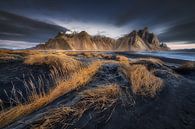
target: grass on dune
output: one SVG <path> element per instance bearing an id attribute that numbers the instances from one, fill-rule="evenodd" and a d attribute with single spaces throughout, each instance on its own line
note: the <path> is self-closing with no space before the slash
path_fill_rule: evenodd
<path id="1" fill-rule="evenodd" d="M 142 63 L 140 62 L 147 64 L 147 63 L 160 64 L 161 65 L 165 63 L 161 60 L 156 58 L 150 58 L 152 57 L 148 58 L 141 58 L 137 59 L 137 63 L 138 62 Z"/>
<path id="2" fill-rule="evenodd" d="M 117 62 L 118 61 L 129 61 L 129 60 L 126 56 L 118 55 L 116 57 Z"/>
<path id="3" fill-rule="evenodd" d="M 35 50 L 0 50 L 0 55 L 6 54 L 19 55 L 25 55 L 38 54 L 43 53 L 41 51 Z"/>
<path id="4" fill-rule="evenodd" d="M 150 70 L 155 69 L 158 68 L 156 69 L 163 68 L 167 69 L 167 68 L 164 62 L 159 59 L 155 58 L 140 58 L 135 61 L 131 62 L 131 64 L 139 64 L 144 65 Z"/>
<path id="5" fill-rule="evenodd" d="M 120 95 L 120 91 L 119 86 L 115 85 L 117 84 L 111 84 L 113 85 L 109 85 L 101 86 L 96 88 L 90 89 L 85 91 L 80 94 L 82 100 L 88 103 L 92 103 L 96 105 L 95 107 L 101 109 L 101 110 L 105 108 L 104 105 L 112 105 L 112 103 L 116 102 L 116 98 L 117 100 L 119 95 Z"/>
<path id="6" fill-rule="evenodd" d="M 91 110 L 92 110 L 93 113 L 98 112 L 98 113 L 102 112 L 106 110 L 110 110 L 110 111 L 114 108 L 113 105 L 115 105 L 119 99 L 120 97 L 121 92 L 119 86 L 118 86 L 115 84 L 109 84 L 111 85 L 106 85 L 95 88 L 89 89 L 84 91 L 79 94 L 80 100 L 72 106 L 70 107 L 62 107 L 48 111 L 48 112 L 46 116 L 47 117 L 41 118 L 43 122 L 39 124 L 36 128 L 53 128 L 58 127 L 67 128 L 77 122 L 83 115 L 86 111 Z M 34 128 L 36 127 L 31 126 Z"/>
<path id="7" fill-rule="evenodd" d="M 64 71 L 68 71 L 68 72 L 77 70 L 82 67 L 83 64 L 79 61 L 73 58 L 74 57 L 67 56 L 63 54 L 37 54 L 33 55 L 30 55 L 25 58 L 24 63 L 30 65 L 45 65 L 43 64 L 47 65 L 57 68 Z"/>
<path id="8" fill-rule="evenodd" d="M 189 61 L 185 63 L 184 63 L 180 66 L 177 68 L 175 68 L 175 71 L 181 74 L 184 74 L 188 72 L 195 71 L 195 61 Z"/>
<path id="9" fill-rule="evenodd" d="M 88 83 L 98 70 L 101 66 L 101 62 L 97 61 L 95 61 L 88 65 L 84 67 L 81 67 L 82 65 L 77 61 L 71 58 L 66 57 L 66 60 L 64 57 L 51 55 L 32 55 L 25 60 L 25 63 L 30 64 L 44 64 L 53 65 L 56 67 L 60 67 L 62 70 L 67 69 L 71 71 L 72 70 L 76 69 L 75 73 L 74 71 L 73 73 L 69 79 L 58 81 L 58 82 L 54 88 L 50 90 L 47 94 L 42 93 L 42 95 L 39 95 L 35 94 L 29 97 L 31 98 L 35 98 L 37 99 L 32 99 L 28 102 L 24 104 L 20 104 L 8 110 L 0 112 L 0 127 L 3 127 L 13 122 L 19 118 L 27 115 L 33 112 L 50 103 L 59 97 L 75 89 Z M 79 66 L 80 68 L 78 69 Z"/>
<path id="10" fill-rule="evenodd" d="M 144 96 L 149 96 L 153 97 L 162 89 L 163 85 L 163 80 L 159 78 L 154 75 L 143 65 L 138 64 L 130 65 L 126 63 L 127 64 L 122 63 L 124 64 L 121 64 L 122 72 L 124 73 L 131 85 L 131 90 L 132 88 L 133 93 Z"/>

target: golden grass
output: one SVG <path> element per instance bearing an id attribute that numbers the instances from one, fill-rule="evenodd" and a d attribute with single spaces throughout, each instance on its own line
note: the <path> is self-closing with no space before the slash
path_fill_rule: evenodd
<path id="1" fill-rule="evenodd" d="M 95 58 L 108 59 L 109 60 L 114 59 L 113 55 L 109 54 L 94 52 L 80 52 L 74 53 L 70 52 L 66 52 L 66 55 L 76 56 L 81 55 L 86 58 Z"/>
<path id="2" fill-rule="evenodd" d="M 95 54 L 91 52 L 83 52 L 80 54 L 87 58 L 90 58 L 95 57 Z"/>
<path id="3" fill-rule="evenodd" d="M 149 57 L 151 58 L 140 58 L 136 60 L 137 62 L 141 61 L 145 62 L 143 61 L 147 62 L 150 62 L 156 64 L 163 64 L 165 63 L 161 60 L 156 58 Z"/>
<path id="4" fill-rule="evenodd" d="M 0 127 L 3 127 L 13 122 L 19 118 L 27 115 L 33 112 L 50 103 L 59 97 L 75 89 L 88 83 L 98 70 L 101 66 L 101 62 L 97 61 L 90 64 L 90 65 L 81 69 L 74 73 L 73 73 L 72 77 L 67 80 L 63 80 L 60 82 L 52 89 L 48 93 L 43 96 L 39 96 L 35 95 L 36 96 L 35 98 L 37 99 L 32 100 L 25 104 L 20 104 L 6 111 L 4 111 L 0 112 Z M 34 61 L 33 59 L 28 62 L 29 63 L 34 63 Z"/>
<path id="5" fill-rule="evenodd" d="M 67 127 L 71 125 L 82 116 L 83 112 L 81 109 L 77 109 L 70 107 L 60 107 L 58 108 L 57 108 L 50 110 L 47 112 L 45 117 L 43 118 L 41 118 L 40 122 L 36 122 L 36 124 L 31 123 L 31 128 L 34 129 L 46 129 L 55 128 L 56 126 L 60 128 L 66 129 Z"/>
<path id="6" fill-rule="evenodd" d="M 182 65 L 175 69 L 175 71 L 180 72 L 178 73 L 183 73 L 195 70 L 195 61 L 189 61 L 182 64 Z"/>
<path id="7" fill-rule="evenodd" d="M 5 54 L 10 54 L 21 55 L 25 55 L 36 54 L 43 53 L 41 51 L 35 50 L 0 50 L 0 55 Z"/>
<path id="8" fill-rule="evenodd" d="M 81 68 L 82 68 L 84 64 L 83 64 L 79 61 L 69 56 L 67 56 L 63 54 L 59 53 L 55 54 L 45 54 L 41 53 L 43 54 L 38 54 L 30 55 L 25 58 L 24 63 L 30 65 L 44 65 L 44 64 L 49 66 L 57 68 L 57 69 L 62 71 L 68 73 L 72 72 L 77 71 Z"/>
<path id="9" fill-rule="evenodd" d="M 190 61 L 186 62 L 182 64 L 180 64 L 182 65 L 176 68 L 174 68 L 174 71 L 178 73 L 179 74 L 185 74 L 189 73 L 193 71 L 195 71 L 195 61 Z"/>
<path id="10" fill-rule="evenodd" d="M 148 70 L 144 65 L 137 65 L 121 64 L 122 71 L 126 76 L 131 85 L 132 92 L 139 95 L 148 96 L 154 97 L 161 89 L 163 85 L 163 81 L 159 78 L 154 75 L 150 72 Z"/>
<path id="11" fill-rule="evenodd" d="M 16 58 L 16 57 L 9 55 L 2 55 L 4 56 L 0 56 L 0 60 L 15 60 Z"/>
<path id="12" fill-rule="evenodd" d="M 112 60 L 110 59 L 114 59 L 113 55 L 109 54 L 101 53 L 96 53 L 98 54 L 94 54 L 94 57 L 105 59 Z"/>
<path id="13" fill-rule="evenodd" d="M 67 52 L 65 52 L 63 53 L 69 56 L 77 56 L 81 54 L 81 52 L 71 51 Z"/>
<path id="14" fill-rule="evenodd" d="M 39 123 L 39 125 L 34 127 L 35 128 L 53 128 L 56 126 L 60 127 L 61 128 L 67 128 L 77 122 L 82 116 L 85 112 L 91 109 L 93 109 L 93 112 L 102 112 L 105 110 L 111 110 L 112 107 L 117 101 L 120 97 L 120 93 L 121 94 L 119 86 L 118 86 L 114 84 L 109 84 L 111 85 L 106 85 L 95 88 L 90 89 L 86 90 L 79 94 L 80 98 L 80 100 L 71 107 L 62 107 L 48 111 L 47 115 L 43 118 L 41 119 L 45 119 L 43 123 Z"/>
<path id="15" fill-rule="evenodd" d="M 18 54 L 11 53 L 13 52 L 11 51 L 10 51 L 6 50 L 8 51 L 0 50 L 0 60 L 7 61 L 14 60 L 23 59 L 21 58 L 23 57 Z"/>
<path id="16" fill-rule="evenodd" d="M 116 58 L 117 61 L 129 61 L 129 59 L 125 56 L 117 55 Z"/>
<path id="17" fill-rule="evenodd" d="M 116 102 L 116 98 L 117 100 L 119 95 L 120 95 L 120 91 L 119 86 L 115 85 L 117 84 L 113 84 L 111 85 L 99 86 L 99 87 L 91 89 L 85 91 L 80 94 L 81 98 L 88 103 L 94 104 L 96 105 L 95 108 L 104 109 L 104 106 L 107 105 L 112 105 L 112 103 Z M 89 104 L 88 106 L 90 106 Z"/>
<path id="18" fill-rule="evenodd" d="M 151 67 L 156 66 L 163 66 L 165 64 L 162 60 L 155 58 L 140 58 L 135 61 L 131 63 L 141 64 L 149 66 L 153 66 Z"/>

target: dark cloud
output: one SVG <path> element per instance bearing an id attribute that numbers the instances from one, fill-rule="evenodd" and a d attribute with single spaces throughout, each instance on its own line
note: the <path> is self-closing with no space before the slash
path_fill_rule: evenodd
<path id="1" fill-rule="evenodd" d="M 35 20 L 21 16 L 3 11 L 0 11 L 0 39 L 11 40 L 18 40 L 25 41 L 38 42 L 42 41 L 54 36 L 57 32 L 61 31 L 65 31 L 68 29 L 59 26 Z"/>
<path id="2" fill-rule="evenodd" d="M 90 22 L 100 24 L 111 25 L 118 28 L 126 28 L 125 33 L 127 30 L 131 32 L 134 29 L 139 29 L 147 26 L 153 31 L 158 34 L 163 41 L 187 41 L 191 42 L 195 41 L 194 21 L 195 17 L 195 0 L 129 0 L 8 0 L 0 2 L 0 9 L 3 10 L 20 15 L 25 16 L 23 17 L 9 14 L 9 15 L 4 12 L 0 12 L 0 39 L 27 40 L 36 41 L 34 40 L 45 39 L 49 37 L 53 37 L 53 34 L 57 31 L 65 29 L 54 24 L 49 19 L 64 21 L 70 20 L 71 21 L 81 21 L 87 24 Z M 6 16 L 9 21 L 6 21 Z M 47 23 L 44 22 L 48 19 Z M 30 19 L 24 17 L 28 17 L 32 19 Z M 38 19 L 39 21 L 33 19 Z M 154 31 L 159 30 L 161 31 Z M 30 38 L 35 37 L 37 38 Z"/>
<path id="3" fill-rule="evenodd" d="M 195 42 L 195 19 L 194 21 L 190 21 L 191 20 L 187 21 L 184 21 L 184 22 L 169 28 L 163 33 L 158 36 L 164 41 L 169 41 L 167 42 L 174 41 L 182 41 Z"/>
<path id="4" fill-rule="evenodd" d="M 149 21 L 148 25 L 156 24 L 173 21 L 179 20 L 188 17 L 194 17 L 194 15 L 193 13 L 195 10 L 194 6 L 195 2 L 194 0 L 165 0 L 161 1 L 157 0 L 138 0 L 133 3 L 133 7 L 129 8 L 123 8 L 123 9 L 120 13 L 120 14 L 116 20 L 116 25 L 121 26 L 126 24 L 133 20 L 138 19 L 142 22 L 147 21 L 145 22 Z"/>

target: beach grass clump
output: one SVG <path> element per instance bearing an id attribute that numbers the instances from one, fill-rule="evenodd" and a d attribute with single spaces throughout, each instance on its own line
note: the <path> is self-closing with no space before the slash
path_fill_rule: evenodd
<path id="1" fill-rule="evenodd" d="M 166 67 L 164 62 L 162 60 L 155 58 L 140 58 L 135 61 L 131 63 L 135 64 L 139 64 L 144 65 L 150 70 L 155 69 L 163 69 L 161 68 L 166 69 L 168 68 Z"/>
<path id="2" fill-rule="evenodd" d="M 27 98 L 32 98 L 25 103 L 18 104 L 18 105 L 14 107 L 0 112 L 0 127 L 3 127 L 17 120 L 17 119 L 27 115 L 31 113 L 52 102 L 59 97 L 82 86 L 83 86 L 91 80 L 92 78 L 100 68 L 101 66 L 101 62 L 97 61 L 93 61 L 90 65 L 85 66 L 73 73 L 69 79 L 67 79 L 59 81 L 58 82 L 49 92 L 45 93 L 36 94 L 37 92 L 34 94 L 30 94 L 32 95 Z M 36 58 L 36 59 L 31 58 L 27 58 L 26 62 L 25 63 L 33 64 L 36 63 L 45 63 L 47 64 L 49 62 L 54 64 L 55 66 L 56 64 L 57 63 L 53 59 L 47 59 L 47 56 L 45 55 L 41 55 L 40 54 L 41 58 L 36 55 L 37 56 L 32 56 Z M 57 61 L 64 61 L 60 58 L 59 60 L 57 59 Z M 52 55 L 49 58 L 51 57 L 58 58 Z M 71 68 L 76 66 L 70 66 Z M 63 68 L 65 67 L 63 66 L 62 66 Z M 58 79 L 57 77 L 56 80 Z"/>
<path id="3" fill-rule="evenodd" d="M 129 58 L 125 56 L 119 55 L 118 55 L 115 57 L 117 61 L 129 61 Z"/>
<path id="4" fill-rule="evenodd" d="M 79 121 L 81 119 L 85 112 L 88 112 L 89 110 L 93 113 L 98 113 L 98 114 L 103 112 L 106 110 L 113 111 L 114 107 L 115 106 L 116 106 L 118 100 L 119 100 L 121 92 L 119 86 L 115 84 L 108 84 L 110 85 L 105 85 L 96 87 L 91 89 L 88 89 L 80 93 L 78 97 L 79 99 L 80 100 L 73 105 L 69 107 L 60 107 L 56 109 L 51 110 L 46 113 L 45 117 L 41 118 L 42 119 L 38 121 L 42 121 L 44 122 L 37 124 L 39 125 L 35 125 L 36 128 L 67 128 L 73 125 Z M 103 117 L 100 119 L 99 120 L 103 119 Z M 30 124 L 33 125 L 33 124 L 34 123 Z"/>
<path id="5" fill-rule="evenodd" d="M 180 66 L 174 69 L 175 71 L 182 74 L 183 72 L 184 74 L 188 72 L 195 71 L 195 61 L 188 61 L 184 63 Z"/>
<path id="6" fill-rule="evenodd" d="M 38 54 L 30 55 L 25 58 L 24 63 L 30 65 L 47 65 L 51 67 L 54 67 L 61 71 L 66 72 L 70 72 L 77 71 L 81 68 L 82 68 L 84 64 L 81 62 L 73 58 L 74 57 L 67 56 L 64 54 L 45 54 L 41 53 L 43 54 Z"/>
<path id="7" fill-rule="evenodd" d="M 121 65 L 122 71 L 125 75 L 127 79 L 131 85 L 131 90 L 132 88 L 133 93 L 144 96 L 149 96 L 153 97 L 162 89 L 163 85 L 163 80 L 158 77 L 157 77 L 152 73 L 143 65 L 138 64 L 136 65 L 123 64 Z"/>

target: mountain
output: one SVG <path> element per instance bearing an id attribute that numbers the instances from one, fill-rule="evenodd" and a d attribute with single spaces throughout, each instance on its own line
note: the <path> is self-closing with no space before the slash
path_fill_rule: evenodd
<path id="1" fill-rule="evenodd" d="M 155 34 L 151 33 L 149 33 L 148 28 L 144 28 L 143 30 L 136 31 L 132 31 L 132 32 L 116 40 L 108 37 L 102 36 L 92 36 L 87 33 L 88 32 L 82 31 L 79 33 L 75 33 L 67 34 L 63 32 L 59 32 L 57 36 L 52 39 L 49 39 L 46 43 L 37 45 L 34 49 L 52 49 L 71 50 L 109 50 L 136 51 L 143 50 L 141 51 L 148 50 L 169 50 L 169 48 L 165 45 L 167 44 L 160 44 L 160 42 L 158 38 Z"/>
<path id="2" fill-rule="evenodd" d="M 68 34 L 62 33 L 64 32 L 59 32 L 57 36 L 55 38 L 51 39 L 48 40 L 45 44 L 41 44 L 35 47 L 35 49 L 54 49 L 71 50 L 114 50 L 115 42 L 117 42 L 113 39 L 108 37 L 102 36 L 92 36 L 87 33 L 88 32 L 83 31 L 79 33 Z"/>
<path id="3" fill-rule="evenodd" d="M 167 44 L 160 43 L 159 39 L 158 38 L 155 34 L 149 32 L 147 27 L 146 26 L 143 30 L 135 31 L 135 30 L 128 34 L 120 38 L 116 41 L 116 49 L 119 50 L 128 50 L 132 51 L 147 50 L 169 50 L 169 48 L 165 45 Z"/>

